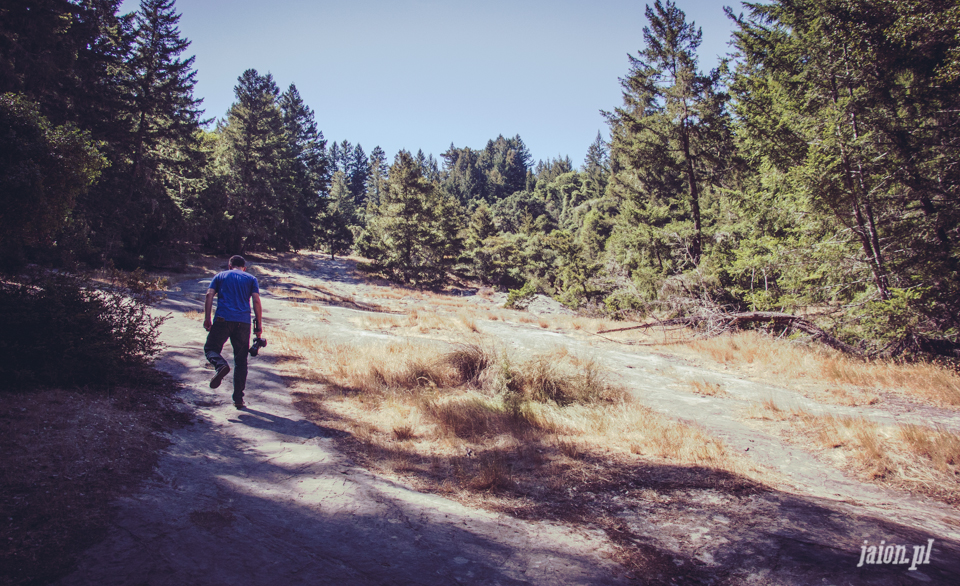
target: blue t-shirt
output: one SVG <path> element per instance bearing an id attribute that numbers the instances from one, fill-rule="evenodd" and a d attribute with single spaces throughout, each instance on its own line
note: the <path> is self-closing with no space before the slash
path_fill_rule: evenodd
<path id="1" fill-rule="evenodd" d="M 217 292 L 218 298 L 215 318 L 222 318 L 227 321 L 250 323 L 251 319 L 250 299 L 253 293 L 259 294 L 259 285 L 257 279 L 253 276 L 240 270 L 235 269 L 221 272 L 214 277 L 209 287 Z"/>

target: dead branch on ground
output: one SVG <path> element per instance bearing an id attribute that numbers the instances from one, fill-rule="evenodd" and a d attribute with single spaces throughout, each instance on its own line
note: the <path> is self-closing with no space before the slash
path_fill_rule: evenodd
<path id="1" fill-rule="evenodd" d="M 673 318 L 635 326 L 599 331 L 597 335 L 639 329 L 689 327 L 699 330 L 703 333 L 698 338 L 717 336 L 739 330 L 747 323 L 773 323 L 789 329 L 798 330 L 810 335 L 816 340 L 844 353 L 858 356 L 862 354 L 855 348 L 834 337 L 808 320 L 788 313 L 755 311 L 751 312 L 728 313 L 709 311 L 686 317 Z"/>

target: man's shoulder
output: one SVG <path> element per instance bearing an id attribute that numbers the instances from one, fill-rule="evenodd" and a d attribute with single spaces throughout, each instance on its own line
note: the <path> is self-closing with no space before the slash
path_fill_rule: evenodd
<path id="1" fill-rule="evenodd" d="M 217 284 L 223 281 L 227 275 L 228 271 L 221 271 L 211 279 L 210 288 L 215 289 Z"/>

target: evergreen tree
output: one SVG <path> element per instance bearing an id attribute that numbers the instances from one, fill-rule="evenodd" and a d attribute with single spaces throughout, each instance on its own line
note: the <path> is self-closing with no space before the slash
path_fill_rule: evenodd
<path id="1" fill-rule="evenodd" d="M 699 266 L 703 252 L 702 198 L 707 187 L 717 184 L 724 169 L 729 147 L 729 117 L 725 109 L 726 95 L 719 90 L 719 70 L 706 77 L 697 68 L 696 51 L 701 41 L 701 33 L 670 0 L 664 3 L 658 0 L 645 11 L 650 24 L 643 29 L 646 48 L 636 57 L 630 56 L 631 69 L 628 77 L 622 80 L 624 105 L 613 112 L 605 114 L 611 127 L 611 157 L 614 170 L 610 182 L 612 196 L 623 202 L 616 233 L 618 258 L 635 277 L 646 281 L 649 293 L 656 294 L 658 279 Z"/>
<path id="2" fill-rule="evenodd" d="M 386 160 L 386 155 L 380 146 L 376 146 L 371 153 L 368 164 L 369 166 L 365 190 L 367 202 L 377 206 L 380 201 L 382 193 L 385 191 L 388 177 L 388 166 Z"/>
<path id="3" fill-rule="evenodd" d="M 342 157 L 340 146 L 336 141 L 333 141 L 330 146 L 327 155 L 327 159 L 329 163 L 329 170 L 331 175 L 337 171 L 345 172 L 345 169 L 341 167 Z"/>
<path id="4" fill-rule="evenodd" d="M 373 260 L 375 266 L 395 280 L 424 287 L 434 287 L 446 282 L 448 269 L 452 266 L 460 252 L 463 243 L 459 238 L 461 210 L 456 201 L 442 194 L 437 185 L 425 179 L 421 165 L 408 151 L 400 151 L 389 171 L 388 188 L 376 206 L 371 205 L 368 223 L 358 243 L 360 253 Z"/>
<path id="5" fill-rule="evenodd" d="M 593 199 L 602 196 L 605 192 L 610 169 L 609 160 L 609 151 L 608 146 L 598 130 L 596 140 L 589 146 L 582 168 L 584 175 L 584 189 L 587 194 L 587 199 Z"/>
<path id="6" fill-rule="evenodd" d="M 366 198 L 365 188 L 369 172 L 369 160 L 360 144 L 358 144 L 354 147 L 350 162 L 349 160 L 350 167 L 346 174 L 350 190 L 354 197 L 355 201 L 358 206 L 364 206 Z"/>
<path id="7" fill-rule="evenodd" d="M 496 227 L 493 213 L 486 202 L 481 202 L 473 213 L 466 230 L 465 256 L 468 271 L 484 283 L 495 285 L 505 289 L 512 289 L 522 286 L 524 261 L 520 252 L 520 241 L 515 235 L 501 234 Z"/>
<path id="8" fill-rule="evenodd" d="M 357 209 L 354 196 L 348 184 L 346 175 L 341 171 L 337 171 L 333 177 L 329 196 L 326 200 L 325 210 L 319 224 L 318 233 L 318 243 L 328 251 L 332 259 L 338 254 L 344 254 L 349 251 L 353 243 L 353 234 L 352 229 L 357 223 Z"/>
<path id="9" fill-rule="evenodd" d="M 478 164 L 485 172 L 487 176 L 485 199 L 491 203 L 504 198 L 518 191 L 522 191 L 526 187 L 527 173 L 531 165 L 532 158 L 519 135 L 509 139 L 504 138 L 501 134 L 497 139 L 488 142 L 479 159 Z"/>
<path id="10" fill-rule="evenodd" d="M 116 262 L 122 267 L 141 263 L 136 252 L 138 229 L 129 227 L 130 193 L 131 158 L 134 134 L 130 95 L 132 75 L 129 65 L 134 38 L 133 15 L 122 16 L 118 14 L 120 0 L 89 0 L 72 7 L 70 16 L 63 19 L 62 24 L 69 23 L 68 34 L 73 44 L 73 55 L 48 103 L 45 99 L 40 105 L 56 125 L 68 120 L 89 133 L 108 162 L 96 183 L 78 195 L 70 220 L 57 240 L 71 250 L 79 259 L 100 263 Z"/>
<path id="11" fill-rule="evenodd" d="M 249 69 L 240 76 L 235 91 L 237 100 L 229 109 L 226 120 L 218 129 L 220 137 L 217 153 L 217 172 L 221 179 L 226 199 L 226 209 L 213 211 L 229 216 L 227 234 L 215 234 L 213 240 L 228 250 L 242 252 L 254 246 L 289 248 L 290 222 L 296 196 L 294 178 L 295 160 L 291 152 L 282 114 L 277 102 L 279 90 L 271 74 L 261 75 L 254 69 Z"/>
<path id="12" fill-rule="evenodd" d="M 140 258 L 153 258 L 177 236 L 186 212 L 183 194 L 197 182 L 197 141 L 201 112 L 199 106 L 202 101 L 193 97 L 196 73 L 193 67 L 194 57 L 181 58 L 191 42 L 182 38 L 177 27 L 180 15 L 175 12 L 173 0 L 143 0 L 135 17 L 134 42 L 129 66 L 130 90 L 132 132 L 129 156 L 128 195 L 124 208 L 115 212 L 125 218 L 124 242 L 127 250 Z"/>
<path id="13" fill-rule="evenodd" d="M 536 167 L 536 177 L 538 183 L 549 183 L 561 175 L 573 171 L 573 164 L 568 155 L 564 157 L 559 157 L 545 161 L 539 161 Z"/>
<path id="14" fill-rule="evenodd" d="M 290 153 L 294 159 L 293 176 L 296 191 L 293 215 L 293 232 L 290 237 L 290 245 L 295 248 L 302 248 L 313 243 L 315 226 L 324 212 L 324 203 L 320 196 L 327 191 L 329 181 L 326 154 L 326 142 L 315 121 L 314 113 L 303 101 L 295 85 L 291 84 L 288 89 L 279 98 L 278 103 L 281 110 Z"/>
<path id="15" fill-rule="evenodd" d="M 343 140 L 337 146 L 335 143 L 336 148 L 331 150 L 331 160 L 333 167 L 333 172 L 340 171 L 349 176 L 352 165 L 352 161 L 354 150 L 353 145 L 347 140 Z"/>
<path id="16" fill-rule="evenodd" d="M 37 105 L 13 93 L 0 94 L 0 239 L 4 252 L 0 267 L 4 269 L 16 268 L 23 261 L 23 246 L 50 246 L 58 230 L 64 225 L 78 195 L 88 189 L 106 163 L 87 134 L 70 125 L 54 126 L 40 114 Z"/>
<path id="17" fill-rule="evenodd" d="M 742 149 L 759 177 L 751 194 L 756 199 L 784 201 L 777 208 L 794 212 L 786 236 L 804 246 L 770 271 L 775 287 L 809 302 L 853 302 L 861 325 L 858 334 L 889 339 L 889 352 L 923 345 L 925 336 L 958 338 L 960 285 L 957 250 L 960 221 L 959 176 L 951 152 L 957 148 L 960 82 L 950 74 L 958 50 L 956 7 L 946 2 L 870 0 L 839 3 L 818 0 L 778 1 L 767 4 L 748 4 L 749 16 L 737 19 L 736 45 L 743 57 L 735 82 Z"/>
<path id="18" fill-rule="evenodd" d="M 87 146 L 97 145 L 95 149 L 106 161 L 95 165 L 100 169 L 98 182 L 83 189 L 66 188 L 61 196 L 72 202 L 72 211 L 56 239 L 59 248 L 69 257 L 79 256 L 88 258 L 100 251 L 99 261 L 110 255 L 109 249 L 118 247 L 124 218 L 115 216 L 127 192 L 123 179 L 129 170 L 127 156 L 131 126 L 125 89 L 129 87 L 126 67 L 132 40 L 132 17 L 118 17 L 119 0 L 89 0 L 80 4 L 63 0 L 24 0 L 0 4 L 0 93 L 13 92 L 7 98 L 36 113 L 26 116 L 34 122 L 28 124 L 48 138 L 63 132 L 65 144 L 77 144 L 76 158 L 64 162 L 65 173 L 50 176 L 65 177 L 71 173 L 65 170 L 88 153 Z M 34 148 L 43 143 L 36 134 L 28 133 L 23 140 L 31 145 L 21 156 L 38 164 Z"/>
<path id="19" fill-rule="evenodd" d="M 449 149 L 441 155 L 444 162 L 444 176 L 442 187 L 446 194 L 457 199 L 463 207 L 471 207 L 485 199 L 486 185 L 486 175 L 479 165 L 480 152 L 467 148 L 458 148 L 451 144 Z"/>

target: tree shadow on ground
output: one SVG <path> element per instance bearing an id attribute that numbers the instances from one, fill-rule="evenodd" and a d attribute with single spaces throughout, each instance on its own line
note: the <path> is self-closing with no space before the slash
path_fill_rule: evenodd
<path id="1" fill-rule="evenodd" d="M 297 454 L 300 425 L 292 426 L 262 409 L 266 427 L 286 437 L 290 450 L 265 460 L 258 451 L 259 443 L 212 431 L 216 427 L 202 420 L 179 435 L 175 444 L 161 461 L 157 479 L 146 490 L 124 503 L 116 525 L 106 540 L 88 551 L 76 572 L 59 582 L 63 585 L 96 584 L 172 584 L 195 583 L 248 585 L 271 584 L 494 584 L 563 583 L 565 567 L 593 569 L 593 558 L 554 548 L 523 535 L 507 536 L 494 516 L 452 523 L 453 511 L 399 485 L 378 478 L 352 466 L 333 451 L 316 447 Z M 578 584 L 608 584 L 620 581 L 607 573 L 580 571 Z M 540 563 L 523 568 L 522 560 L 532 558 Z"/>
<path id="2" fill-rule="evenodd" d="M 397 474 L 418 490 L 438 493 L 523 519 L 549 520 L 603 530 L 619 549 L 616 559 L 626 567 L 630 577 L 647 584 L 738 584 L 754 581 L 767 584 L 913 584 L 918 580 L 952 585 L 960 582 L 960 542 L 889 519 L 858 512 L 855 504 L 799 495 L 769 487 L 729 471 L 697 466 L 683 466 L 608 454 L 579 453 L 575 464 L 555 453 L 556 448 L 532 438 L 518 438 L 519 447 L 479 449 L 440 465 L 435 458 L 426 458 L 402 441 L 373 444 L 369 438 L 344 433 L 337 441 L 339 447 L 372 469 Z M 864 565 L 858 568 L 863 543 L 904 545 L 912 555 L 914 545 L 926 545 L 929 538 L 936 539 L 930 564 L 909 572 L 908 565 Z M 312 419 L 333 428 L 347 422 L 319 401 L 306 399 L 307 395 L 294 393 L 295 405 Z M 518 458 L 515 450 L 537 451 L 534 457 Z"/>

